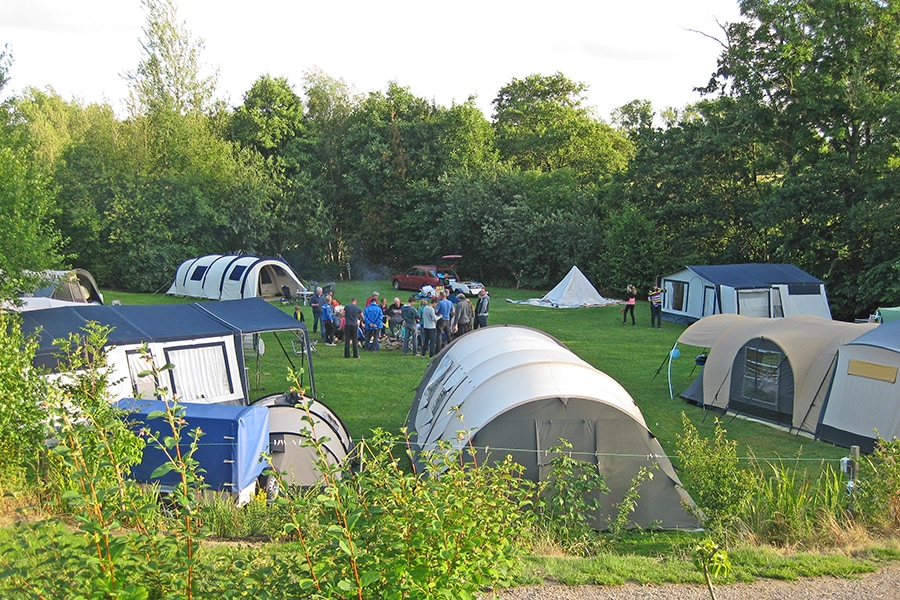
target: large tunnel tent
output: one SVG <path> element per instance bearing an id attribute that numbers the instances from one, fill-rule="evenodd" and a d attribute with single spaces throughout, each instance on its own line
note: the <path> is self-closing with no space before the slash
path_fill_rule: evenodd
<path id="1" fill-rule="evenodd" d="M 209 255 L 186 260 L 177 269 L 174 281 L 166 294 L 217 300 L 228 300 L 255 297 L 270 299 L 286 296 L 286 292 L 293 297 L 304 294 L 307 290 L 296 274 L 287 262 L 278 258 L 261 258 L 253 256 L 219 255 Z"/>
<path id="2" fill-rule="evenodd" d="M 847 323 L 806 315 L 799 315 L 777 319 L 714 315 L 700 320 L 686 329 L 677 342 L 710 349 L 701 374 L 702 388 L 695 383 L 681 395 L 695 397 L 702 394 L 701 405 L 751 416 L 801 432 L 814 434 L 834 371 L 837 347 L 872 329 L 877 325 Z"/>
<path id="3" fill-rule="evenodd" d="M 525 468 L 525 476 L 537 482 L 548 477 L 554 455 L 550 451 L 563 437 L 572 444 L 574 457 L 597 464 L 611 492 L 596 495 L 603 507 L 594 524 L 598 529 L 607 527 L 631 482 L 642 466 L 653 469 L 654 477 L 641 484 L 639 505 L 630 518 L 640 527 L 697 528 L 698 522 L 684 507 L 690 500 L 658 441 L 648 429 L 641 412 L 628 393 L 616 381 L 584 362 L 551 336 L 539 331 L 521 326 L 495 326 L 474 331 L 453 341 L 430 363 L 417 390 L 406 422 L 411 434 L 415 459 L 421 461 L 423 451 L 437 450 L 439 442 L 461 443 L 457 431 L 466 431 L 481 461 L 487 453 L 499 461 L 509 454 Z"/>
<path id="4" fill-rule="evenodd" d="M 273 467 L 280 475 L 282 482 L 290 486 L 309 487 L 320 481 L 321 473 L 317 467 L 320 460 L 319 452 L 307 442 L 311 439 L 319 440 L 324 459 L 329 465 L 334 466 L 344 462 L 354 446 L 344 425 L 335 413 L 324 404 L 316 400 L 299 398 L 292 394 L 273 394 L 254 402 L 253 406 L 266 406 L 269 410 L 269 450 Z"/>

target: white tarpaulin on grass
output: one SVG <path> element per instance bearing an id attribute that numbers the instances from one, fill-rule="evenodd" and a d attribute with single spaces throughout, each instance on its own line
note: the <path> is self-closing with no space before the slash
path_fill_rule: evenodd
<path id="1" fill-rule="evenodd" d="M 605 298 L 599 293 L 577 266 L 573 266 L 565 277 L 550 291 L 541 298 L 537 299 L 519 300 L 506 299 L 507 301 L 513 303 L 556 308 L 574 308 L 604 306 L 618 301 Z"/>

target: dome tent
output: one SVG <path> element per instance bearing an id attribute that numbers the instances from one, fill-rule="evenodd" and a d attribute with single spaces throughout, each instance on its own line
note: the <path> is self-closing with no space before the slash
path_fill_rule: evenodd
<path id="1" fill-rule="evenodd" d="M 186 260 L 177 269 L 174 281 L 166 294 L 217 300 L 227 300 L 256 297 L 267 299 L 285 296 L 285 287 L 292 296 L 300 295 L 307 291 L 288 263 L 280 258 L 261 258 L 253 256 L 219 255 L 208 255 L 202 257 Z"/>
<path id="2" fill-rule="evenodd" d="M 611 492 L 596 495 L 602 507 L 594 525 L 605 529 L 640 467 L 655 468 L 654 477 L 643 482 L 639 489 L 640 500 L 631 520 L 640 527 L 697 528 L 699 523 L 684 507 L 691 502 L 661 446 L 646 425 L 641 412 L 625 389 L 610 377 L 592 367 L 546 333 L 520 326 L 497 326 L 479 329 L 454 340 L 430 363 L 417 390 L 406 423 L 411 434 L 415 461 L 423 451 L 438 449 L 439 441 L 459 445 L 458 431 L 465 430 L 477 450 L 477 460 L 484 460 L 486 452 L 501 460 L 508 454 L 525 468 L 524 476 L 537 482 L 548 478 L 554 456 L 548 451 L 564 438 L 573 445 L 573 455 L 596 464 Z"/>

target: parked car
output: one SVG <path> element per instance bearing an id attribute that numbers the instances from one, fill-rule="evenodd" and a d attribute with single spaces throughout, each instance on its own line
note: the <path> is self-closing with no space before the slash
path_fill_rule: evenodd
<path id="1" fill-rule="evenodd" d="M 392 276 L 392 285 L 395 290 L 413 290 L 418 291 L 427 286 L 437 289 L 444 288 L 456 293 L 463 293 L 467 295 L 477 295 L 484 286 L 478 281 L 461 281 L 455 270 L 455 260 L 462 257 L 458 255 L 445 255 L 436 265 L 415 265 L 403 273 Z"/>

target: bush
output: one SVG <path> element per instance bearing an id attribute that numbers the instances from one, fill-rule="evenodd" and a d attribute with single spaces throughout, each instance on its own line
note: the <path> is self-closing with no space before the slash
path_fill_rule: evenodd
<path id="1" fill-rule="evenodd" d="M 45 381 L 31 365 L 37 345 L 34 340 L 27 340 L 22 336 L 18 314 L 0 311 L 0 393 L 0 489 L 0 493 L 19 491 L 23 488 L 28 467 L 43 450 L 46 437 L 46 423 L 47 417 L 46 402 L 48 387 Z"/>
<path id="2" fill-rule="evenodd" d="M 872 456 L 860 460 L 855 509 L 860 519 L 873 528 L 897 531 L 900 526 L 900 440 L 895 438 L 890 441 L 879 438 Z"/>
<path id="3" fill-rule="evenodd" d="M 677 452 L 682 468 L 682 481 L 696 504 L 695 513 L 705 528 L 722 536 L 726 536 L 740 526 L 742 514 L 753 490 L 760 482 L 756 475 L 740 467 L 736 449 L 737 443 L 726 438 L 726 431 L 717 418 L 713 440 L 700 437 L 698 430 L 682 412 L 683 434 L 677 435 Z"/>

